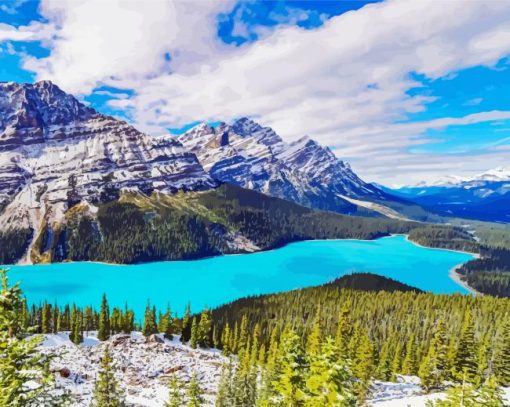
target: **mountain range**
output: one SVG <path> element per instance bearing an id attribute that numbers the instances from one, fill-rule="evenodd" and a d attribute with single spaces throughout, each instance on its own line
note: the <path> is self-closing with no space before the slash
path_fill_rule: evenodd
<path id="1" fill-rule="evenodd" d="M 447 176 L 431 182 L 391 189 L 379 186 L 389 193 L 414 202 L 429 210 L 442 215 L 489 221 L 510 222 L 510 168 L 499 167 L 471 177 Z"/>
<path id="2" fill-rule="evenodd" d="M 0 253 L 0 260 L 33 262 L 63 260 L 103 260 L 123 262 L 197 257 L 219 253 L 259 250 L 306 238 L 355 236 L 372 237 L 409 229 L 408 219 L 431 221 L 435 219 L 431 212 L 468 217 L 473 214 L 454 202 L 438 203 L 439 191 L 447 198 L 468 202 L 473 212 L 476 197 L 477 210 L 490 215 L 489 205 L 495 205 L 500 212 L 501 200 L 508 199 L 508 180 L 503 178 L 504 171 L 494 171 L 476 179 L 463 180 L 454 185 L 422 186 L 405 189 L 391 190 L 365 182 L 328 148 L 307 137 L 287 143 L 272 129 L 243 117 L 231 124 L 222 123 L 214 127 L 203 123 L 178 136 L 154 136 L 143 133 L 124 121 L 97 112 L 47 80 L 32 84 L 0 83 L 0 242 L 5 253 Z M 396 223 L 370 222 L 361 218 L 355 221 L 309 210 L 303 207 L 347 215 L 395 219 Z M 308 219 L 298 226 L 299 216 Z M 457 190 L 465 195 L 454 198 Z M 128 236 L 118 236 L 122 229 Z M 111 253 L 112 249 L 119 251 L 114 257 Z"/>
<path id="3" fill-rule="evenodd" d="M 288 145 L 273 131 L 245 118 L 230 125 L 222 124 L 215 128 L 201 124 L 180 137 L 171 136 L 155 137 L 139 131 L 128 123 L 95 111 L 47 80 L 32 84 L 0 83 L 0 242 L 4 251 L 3 259 L 29 262 L 101 259 L 121 262 L 194 257 L 219 253 L 252 250 L 277 246 L 289 241 L 324 236 L 358 236 L 349 229 L 338 229 L 346 222 L 341 216 L 331 220 L 331 224 L 338 222 L 335 230 L 316 230 L 318 222 L 296 226 L 297 218 L 313 213 L 297 205 L 291 206 L 279 200 L 267 200 L 260 192 L 305 206 L 347 214 L 359 214 L 374 217 L 404 217 L 390 205 L 406 206 L 405 200 L 394 197 L 363 181 L 328 149 L 306 137 Z M 365 223 L 364 237 L 388 233 L 388 224 Z M 255 191 L 250 194 L 222 186 L 232 184 Z M 271 223 L 279 224 L 280 231 L 264 230 Z M 325 220 L 330 215 L 317 215 Z"/>

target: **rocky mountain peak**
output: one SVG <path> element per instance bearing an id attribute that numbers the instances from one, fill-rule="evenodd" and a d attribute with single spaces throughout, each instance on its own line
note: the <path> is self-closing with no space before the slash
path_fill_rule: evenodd
<path id="1" fill-rule="evenodd" d="M 376 187 L 361 180 L 346 163 L 336 157 L 330 149 L 321 145 L 309 137 L 305 136 L 288 144 L 270 127 L 264 127 L 249 118 L 240 118 L 231 125 L 222 124 L 214 129 L 200 128 L 196 127 L 178 138 L 183 144 L 197 154 L 200 162 L 213 178 L 313 207 L 344 212 L 352 211 L 354 206 L 345 200 L 346 197 L 380 200 L 390 199 L 387 195 Z"/>
<path id="2" fill-rule="evenodd" d="M 241 136 L 246 136 L 251 135 L 255 132 L 262 130 L 262 126 L 250 119 L 246 117 L 242 117 L 234 122 L 232 125 L 232 128 L 235 133 Z"/>
<path id="3" fill-rule="evenodd" d="M 77 202 L 84 201 L 93 204 L 106 198 L 104 191 L 134 190 L 149 194 L 153 192 L 172 193 L 178 190 L 197 190 L 210 188 L 216 185 L 200 164 L 194 154 L 185 149 L 176 138 L 158 138 L 142 133 L 127 123 L 99 113 L 63 91 L 50 81 L 42 81 L 34 84 L 0 83 L 0 187 L 0 203 L 7 206 L 0 216 L 0 225 L 20 225 L 38 230 L 42 222 L 58 221 L 69 207 Z"/>

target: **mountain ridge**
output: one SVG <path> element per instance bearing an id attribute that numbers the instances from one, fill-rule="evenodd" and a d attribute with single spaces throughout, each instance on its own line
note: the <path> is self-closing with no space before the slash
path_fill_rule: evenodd
<path id="1" fill-rule="evenodd" d="M 405 186 L 393 189 L 381 186 L 387 192 L 417 203 L 427 209 L 445 216 L 457 216 L 463 218 L 510 223 L 510 168 L 498 167 L 474 176 L 466 177 L 449 176 L 430 183 L 422 183 L 412 186 Z"/>
<path id="2" fill-rule="evenodd" d="M 0 161 L 0 202 L 5 208 L 0 216 L 0 226 L 5 228 L 17 223 L 36 229 L 46 213 L 50 220 L 60 219 L 68 206 L 83 200 L 93 203 L 102 200 L 102 194 L 121 189 L 155 190 L 163 192 L 174 192 L 178 190 L 197 190 L 210 188 L 217 184 L 205 173 L 193 154 L 187 151 L 177 140 L 152 137 L 137 130 L 127 123 L 100 113 L 84 105 L 49 81 L 42 81 L 34 84 L 0 83 L 0 147 L 3 151 Z"/>
<path id="3" fill-rule="evenodd" d="M 324 147 L 308 136 L 286 143 L 271 127 L 265 127 L 244 116 L 231 124 L 221 123 L 215 128 L 204 123 L 199 124 L 178 137 L 179 141 L 197 156 L 202 165 L 212 178 L 264 193 L 273 196 L 289 200 L 308 207 L 352 215 L 384 216 L 404 219 L 408 216 L 399 211 L 408 204 L 404 199 L 392 196 L 373 185 L 360 179 L 347 163 L 338 158 L 328 147 Z"/>

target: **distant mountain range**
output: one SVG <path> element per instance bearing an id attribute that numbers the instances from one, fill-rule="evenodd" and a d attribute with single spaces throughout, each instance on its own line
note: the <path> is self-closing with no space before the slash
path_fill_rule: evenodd
<path id="1" fill-rule="evenodd" d="M 414 202 L 431 211 L 447 216 L 452 216 L 489 221 L 510 222 L 510 168 L 499 167 L 472 177 L 462 177 L 452 176 L 444 177 L 432 182 L 392 189 L 379 186 L 389 193 Z"/>

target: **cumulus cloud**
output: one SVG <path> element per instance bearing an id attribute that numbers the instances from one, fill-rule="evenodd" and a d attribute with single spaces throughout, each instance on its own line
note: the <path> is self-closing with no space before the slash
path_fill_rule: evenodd
<path id="1" fill-rule="evenodd" d="M 338 156 L 348 158 L 362 175 L 379 181 L 391 174 L 405 178 L 421 169 L 453 170 L 457 164 L 445 162 L 446 156 L 435 157 L 409 153 L 409 147 L 428 142 L 420 135 L 427 129 L 507 118 L 507 112 L 487 112 L 460 118 L 447 118 L 421 123 L 402 123 L 409 114 L 424 110 L 433 97 L 411 96 L 407 90 L 420 85 L 413 78 L 418 74 L 433 79 L 455 75 L 455 71 L 477 65 L 491 66 L 510 53 L 510 3 L 502 1 L 455 1 L 441 2 L 394 0 L 371 5 L 332 18 L 318 28 L 310 30 L 284 25 L 265 33 L 258 41 L 237 47 L 224 44 L 217 38 L 217 16 L 233 7 L 233 2 L 163 2 L 119 1 L 75 1 L 43 0 L 41 13 L 59 29 L 47 58 L 26 60 L 25 67 L 36 72 L 39 79 L 53 79 L 68 91 L 85 94 L 102 85 L 135 90 L 132 96 L 112 103 L 129 110 L 136 124 L 144 130 L 159 133 L 167 127 L 180 127 L 195 120 L 229 121 L 246 114 L 273 128 L 288 140 L 307 134 L 332 147 Z M 492 160 L 498 160 L 502 152 L 493 152 Z M 396 169 L 390 168 L 396 161 L 401 165 Z"/>
<path id="2" fill-rule="evenodd" d="M 51 54 L 45 58 L 27 58 L 24 68 L 36 72 L 38 79 L 50 79 L 58 83 L 69 92 L 87 94 L 100 84 L 138 88 L 149 78 L 169 74 L 176 70 L 197 73 L 200 69 L 200 61 L 220 52 L 221 44 L 216 37 L 215 19 L 219 12 L 232 6 L 229 0 L 212 2 L 194 1 L 161 1 L 147 2 L 135 0 L 77 0 L 70 2 L 55 0 L 42 0 L 40 11 L 42 15 L 58 27 L 58 34 L 51 45 Z"/>

